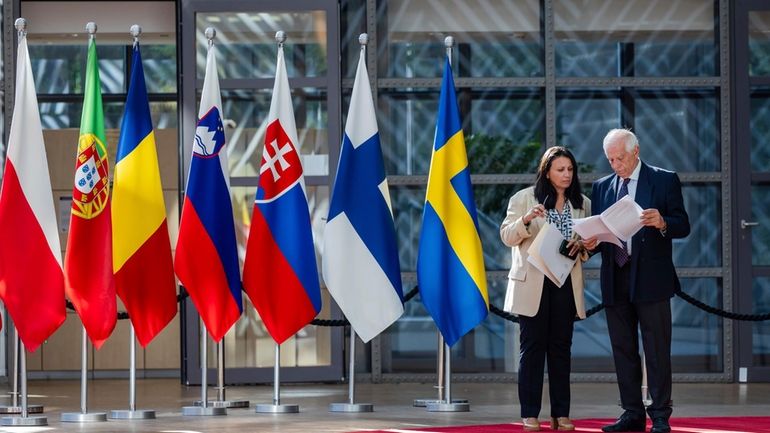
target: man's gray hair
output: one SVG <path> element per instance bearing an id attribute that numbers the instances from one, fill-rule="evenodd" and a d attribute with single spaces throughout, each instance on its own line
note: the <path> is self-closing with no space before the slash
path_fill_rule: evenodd
<path id="1" fill-rule="evenodd" d="M 634 133 L 629 129 L 619 128 L 610 130 L 606 135 L 603 141 L 603 148 L 606 155 L 609 145 L 619 141 L 624 144 L 626 152 L 631 152 L 636 147 L 638 147 L 638 140 Z"/>

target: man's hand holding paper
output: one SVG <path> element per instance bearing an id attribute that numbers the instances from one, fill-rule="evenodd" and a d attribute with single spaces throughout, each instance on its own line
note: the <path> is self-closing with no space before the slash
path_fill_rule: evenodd
<path id="1" fill-rule="evenodd" d="M 642 220 L 644 212 L 638 204 L 628 196 L 625 196 L 607 209 L 599 215 L 581 219 L 575 219 L 573 223 L 573 229 L 583 238 L 595 238 L 600 242 L 609 242 L 622 247 L 621 241 L 629 242 L 635 233 L 636 233 L 645 225 Z"/>

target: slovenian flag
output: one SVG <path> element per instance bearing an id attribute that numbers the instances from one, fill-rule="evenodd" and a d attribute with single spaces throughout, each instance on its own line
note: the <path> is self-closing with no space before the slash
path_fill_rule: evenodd
<path id="1" fill-rule="evenodd" d="M 26 349 L 30 351 L 36 350 L 65 320 L 64 286 L 61 253 L 49 172 L 26 37 L 22 35 L 19 39 L 16 68 L 16 90 L 0 199 L 0 295 Z"/>
<path id="2" fill-rule="evenodd" d="M 365 47 L 362 47 L 351 98 L 337 171 L 324 235 L 323 276 L 329 291 L 356 332 L 365 343 L 371 340 L 400 317 L 404 312 L 399 258 L 387 179 L 385 173 L 374 107 L 365 61 Z"/>
<path id="3" fill-rule="evenodd" d="M 144 347 L 173 319 L 177 312 L 176 289 L 168 228 L 155 141 L 140 52 L 139 43 L 134 44 L 130 82 L 117 151 L 112 198 L 113 256 L 116 290 L 130 316 L 139 343 Z"/>
<path id="4" fill-rule="evenodd" d="M 89 41 L 83 106 L 77 152 L 69 232 L 64 264 L 67 297 L 71 300 L 94 346 L 98 349 L 112 333 L 117 319 L 117 305 L 113 271 L 108 151 L 106 144 L 101 89 L 95 40 L 92 36 Z"/>
<path id="5" fill-rule="evenodd" d="M 196 131 L 180 224 L 174 264 L 177 276 L 189 294 L 213 340 L 219 342 L 241 315 L 242 309 L 241 285 L 232 205 L 230 197 L 228 168 L 224 129 L 222 121 L 221 100 L 215 55 L 215 45 L 209 49 Z"/>
<path id="6" fill-rule="evenodd" d="M 422 300 L 448 345 L 452 345 L 487 317 L 489 310 L 486 276 L 481 243 L 478 231 L 477 215 L 460 117 L 450 63 L 447 57 L 443 76 L 432 156 L 428 179 L 421 234 L 418 247 L 417 276 L 419 289 Z"/>
<path id="7" fill-rule="evenodd" d="M 320 289 L 308 205 L 305 193 L 303 170 L 298 151 L 298 142 L 290 91 L 284 60 L 283 48 L 281 44 L 278 49 L 276 74 L 264 144 L 259 179 L 244 264 L 244 287 L 268 331 L 279 345 L 313 320 L 321 308 Z"/>

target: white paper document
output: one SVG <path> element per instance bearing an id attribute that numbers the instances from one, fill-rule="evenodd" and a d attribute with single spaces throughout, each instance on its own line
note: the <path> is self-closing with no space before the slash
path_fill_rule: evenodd
<path id="1" fill-rule="evenodd" d="M 625 196 L 619 200 L 599 215 L 573 220 L 573 230 L 577 233 L 584 239 L 596 237 L 599 242 L 609 242 L 622 247 L 621 241 L 629 242 L 631 239 L 643 226 L 641 222 L 642 208 L 629 196 Z"/>
<path id="2" fill-rule="evenodd" d="M 546 223 L 541 228 L 538 234 L 533 241 L 528 250 L 529 255 L 528 261 L 559 287 L 563 286 L 573 267 L 577 259 L 571 259 L 559 253 L 559 249 L 564 238 L 556 227 Z"/>

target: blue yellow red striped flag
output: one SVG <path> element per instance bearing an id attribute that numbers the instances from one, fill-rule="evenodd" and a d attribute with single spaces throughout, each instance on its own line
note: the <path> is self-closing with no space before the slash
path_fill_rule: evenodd
<path id="1" fill-rule="evenodd" d="M 477 215 L 472 188 L 464 139 L 450 62 L 447 57 L 442 83 L 436 130 L 429 174 L 417 262 L 417 276 L 420 293 L 423 303 L 437 325 L 446 342 L 450 346 L 485 319 L 489 311 L 487 286 L 482 247 L 478 231 Z"/>
<path id="2" fill-rule="evenodd" d="M 155 140 L 141 58 L 138 42 L 133 49 L 132 70 L 120 135 L 115 165 L 112 204 L 113 266 L 117 293 L 129 313 L 138 341 L 145 347 L 173 318 L 177 313 L 176 289 L 168 228 Z"/>

